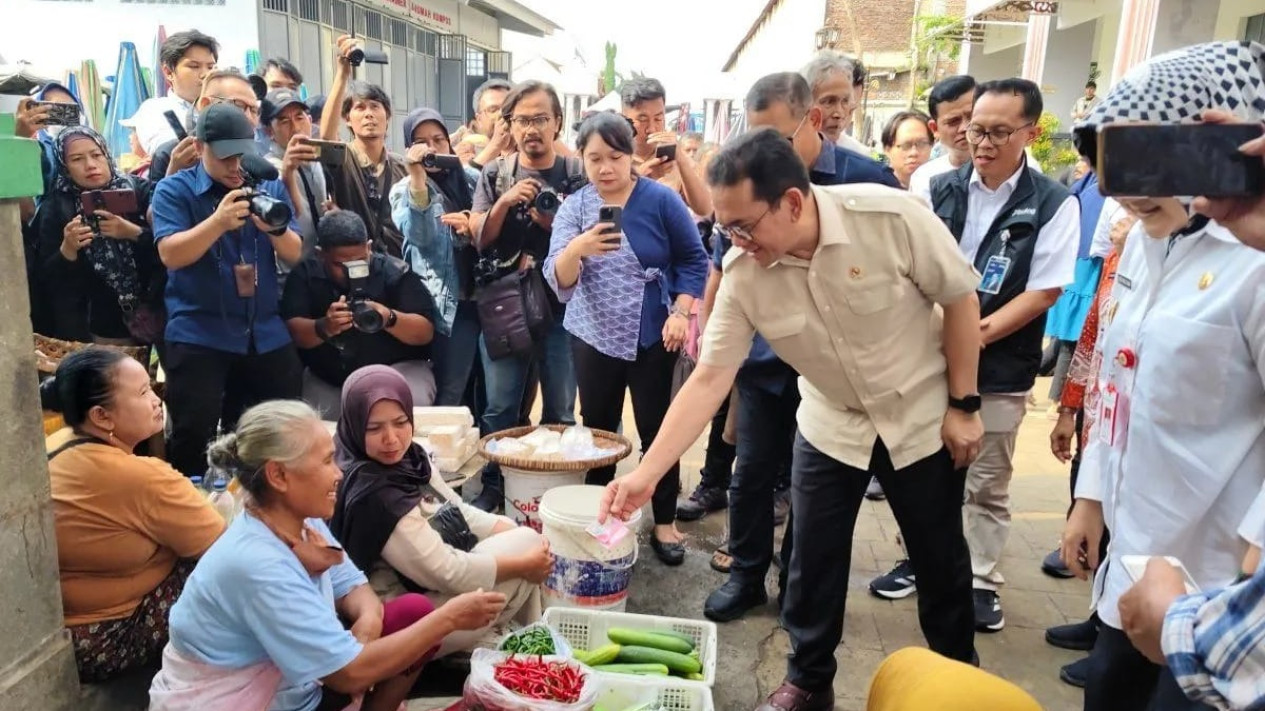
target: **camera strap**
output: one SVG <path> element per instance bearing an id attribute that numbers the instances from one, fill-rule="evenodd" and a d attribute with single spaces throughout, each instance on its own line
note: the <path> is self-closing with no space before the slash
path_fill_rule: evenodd
<path id="1" fill-rule="evenodd" d="M 310 213 L 313 225 L 318 224 L 320 215 L 317 202 L 313 191 L 305 171 L 301 168 L 297 171 L 302 182 Z"/>

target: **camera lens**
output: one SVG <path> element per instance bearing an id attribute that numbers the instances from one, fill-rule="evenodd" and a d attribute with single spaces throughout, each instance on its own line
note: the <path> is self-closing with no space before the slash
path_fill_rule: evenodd
<path id="1" fill-rule="evenodd" d="M 351 66 L 356 67 L 360 66 L 363 62 L 365 58 L 365 53 L 362 48 L 356 47 L 348 55 L 348 61 Z"/>
<path id="2" fill-rule="evenodd" d="M 292 216 L 291 208 L 283 202 L 265 194 L 256 193 L 249 197 L 250 212 L 272 228 L 279 228 L 287 226 Z"/>
<path id="3" fill-rule="evenodd" d="M 560 205 L 560 199 L 557 193 L 552 190 L 544 190 L 538 194 L 534 202 L 534 207 L 540 212 L 546 214 L 555 214 Z"/>
<path id="4" fill-rule="evenodd" d="M 353 299 L 349 305 L 352 315 L 353 324 L 356 329 L 367 334 L 377 333 L 383 329 L 385 324 L 383 318 L 379 312 L 362 299 Z"/>
<path id="5" fill-rule="evenodd" d="M 460 158 L 454 155 L 430 153 L 424 156 L 421 162 L 424 167 L 432 169 L 452 170 L 461 168 Z"/>

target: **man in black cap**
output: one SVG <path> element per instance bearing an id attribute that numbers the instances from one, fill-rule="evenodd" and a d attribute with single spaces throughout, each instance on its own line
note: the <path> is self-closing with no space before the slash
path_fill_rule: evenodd
<path id="1" fill-rule="evenodd" d="M 254 126 L 245 113 L 230 102 L 210 106 L 200 116 L 195 135 L 200 162 L 163 180 L 155 190 L 152 202 L 154 234 L 159 256 L 168 270 L 165 368 L 171 428 L 168 459 L 185 476 L 203 475 L 207 467 L 205 449 L 220 423 L 229 430 L 244 409 L 263 400 L 299 397 L 301 390 L 301 367 L 290 335 L 280 317 L 276 258 L 293 265 L 300 258 L 301 248 L 288 192 L 279 180 L 256 180 L 253 176 L 271 171 L 271 166 L 254 155 Z"/>
<path id="2" fill-rule="evenodd" d="M 285 88 L 269 91 L 261 105 L 261 127 L 268 140 L 268 151 L 265 157 L 280 171 L 282 180 L 287 186 L 297 209 L 297 222 L 303 242 L 303 259 L 311 256 L 317 242 L 317 222 L 324 211 L 323 206 L 328 196 L 325 174 L 317 160 L 321 159 L 320 149 L 311 143 L 312 123 L 309 107 L 295 91 Z"/>

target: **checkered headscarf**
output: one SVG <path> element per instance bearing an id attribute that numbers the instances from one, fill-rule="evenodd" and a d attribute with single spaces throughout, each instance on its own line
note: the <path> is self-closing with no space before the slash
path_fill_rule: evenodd
<path id="1" fill-rule="evenodd" d="M 1097 128 L 1116 121 L 1140 121 L 1168 124 L 1190 121 L 1206 110 L 1215 109 L 1231 112 L 1243 120 L 1265 121 L 1265 46 L 1251 42 L 1213 42 L 1194 45 L 1157 56 L 1134 68 L 1111 89 L 1102 103 L 1094 109 L 1080 126 Z"/>

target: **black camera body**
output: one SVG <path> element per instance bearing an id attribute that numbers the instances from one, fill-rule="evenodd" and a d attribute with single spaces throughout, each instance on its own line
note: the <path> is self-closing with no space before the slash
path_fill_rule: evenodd
<path id="1" fill-rule="evenodd" d="M 379 64 L 389 64 L 389 59 L 387 53 L 381 50 L 361 47 L 355 47 L 348 55 L 348 62 L 353 67 L 359 67 L 362 63 Z"/>
<path id="2" fill-rule="evenodd" d="M 347 273 L 349 297 L 348 306 L 352 314 L 353 326 L 358 330 L 367 334 L 379 333 L 385 326 L 384 320 L 380 313 L 368 303 L 367 287 L 370 275 L 370 269 L 369 262 L 365 260 L 355 260 L 342 263 Z"/>
<path id="3" fill-rule="evenodd" d="M 238 200 L 248 202 L 251 214 L 258 218 L 272 229 L 281 229 L 287 226 L 292 218 L 291 208 L 284 202 L 264 193 L 258 191 L 253 187 L 242 188 L 246 194 L 242 195 Z"/>
<path id="4" fill-rule="evenodd" d="M 542 186 L 532 204 L 522 206 L 519 212 L 521 219 L 530 220 L 530 209 L 533 208 L 543 215 L 555 215 L 563 200 L 568 196 L 580 190 L 588 182 L 584 175 L 569 175 L 563 181 L 561 185 L 557 188 L 547 185 Z"/>
<path id="5" fill-rule="evenodd" d="M 537 195 L 533 203 L 534 208 L 540 213 L 552 215 L 556 213 L 560 206 L 562 199 L 556 190 L 550 187 L 544 187 Z"/>
<path id="6" fill-rule="evenodd" d="M 462 167 L 461 160 L 457 155 L 429 153 L 422 158 L 421 162 L 424 167 L 429 169 L 448 170 L 456 170 Z"/>

